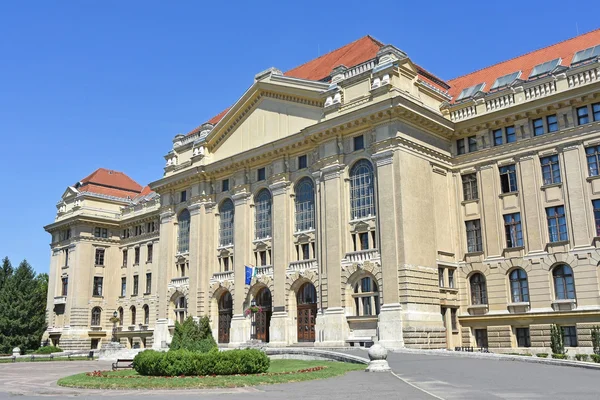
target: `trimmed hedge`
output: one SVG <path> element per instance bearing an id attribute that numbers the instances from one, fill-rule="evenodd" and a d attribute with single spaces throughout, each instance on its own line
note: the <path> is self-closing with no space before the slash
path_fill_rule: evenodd
<path id="1" fill-rule="evenodd" d="M 41 347 L 34 352 L 32 353 L 35 354 L 48 354 L 60 352 L 63 352 L 63 350 L 58 347 L 54 346 L 43 346 L 45 347 Z"/>
<path id="2" fill-rule="evenodd" d="M 576 360 L 581 361 L 587 361 L 588 359 L 588 355 L 586 354 L 576 354 L 575 356 Z"/>
<path id="3" fill-rule="evenodd" d="M 567 354 L 553 353 L 552 356 L 553 359 L 568 359 L 568 358 Z"/>
<path id="4" fill-rule="evenodd" d="M 546 358 L 548 357 L 548 353 L 537 353 L 536 356 L 542 358 Z"/>
<path id="5" fill-rule="evenodd" d="M 600 363 L 600 355 L 596 354 L 591 354 L 590 356 L 593 362 L 598 363 Z"/>
<path id="6" fill-rule="evenodd" d="M 258 350 L 252 349 L 236 350 L 223 351 L 213 350 L 207 353 L 203 353 L 185 350 L 171 350 L 167 352 L 160 352 L 149 350 L 141 352 L 134 358 L 133 367 L 140 375 L 155 376 L 195 376 L 218 375 L 253 374 L 264 373 L 269 369 L 270 361 L 266 354 Z"/>

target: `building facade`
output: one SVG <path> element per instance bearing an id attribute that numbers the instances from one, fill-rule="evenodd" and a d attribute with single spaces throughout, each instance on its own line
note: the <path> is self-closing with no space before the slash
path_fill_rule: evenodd
<path id="1" fill-rule="evenodd" d="M 58 205 L 57 219 L 45 229 L 52 234 L 47 337 L 64 348 L 90 348 L 115 338 L 128 346 L 162 348 L 169 344 L 175 322 L 188 317 L 210 316 L 214 335 L 223 346 L 239 346 L 253 337 L 279 347 L 305 342 L 319 346 L 367 345 L 376 341 L 389 348 L 453 348 L 457 346 L 489 347 L 496 351 L 548 349 L 551 323 L 564 327 L 566 346 L 590 351 L 590 327 L 600 322 L 600 288 L 598 238 L 600 234 L 600 78 L 600 29 L 446 82 L 417 65 L 402 51 L 368 36 L 285 73 L 273 68 L 257 74 L 252 85 L 233 106 L 186 135 L 177 135 L 167 156 L 164 177 L 143 188 L 122 173 L 101 169 L 67 189 Z M 246 266 L 255 267 L 249 285 L 246 281 Z"/>

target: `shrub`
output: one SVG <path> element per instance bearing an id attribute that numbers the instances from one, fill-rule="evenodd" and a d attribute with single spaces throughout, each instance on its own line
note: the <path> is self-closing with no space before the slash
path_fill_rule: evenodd
<path id="1" fill-rule="evenodd" d="M 213 337 L 208 317 L 202 317 L 199 322 L 199 324 L 194 321 L 192 317 L 188 317 L 182 324 L 176 321 L 173 338 L 170 346 L 170 350 L 185 350 L 196 351 L 205 353 L 217 348 L 217 345 Z"/>
<path id="2" fill-rule="evenodd" d="M 133 367 L 140 375 L 159 376 L 194 376 L 217 375 L 252 374 L 263 373 L 269 369 L 270 361 L 266 354 L 258 350 L 251 349 L 241 350 L 233 350 L 221 352 L 214 349 L 206 353 L 186 350 L 171 350 L 167 352 L 160 352 L 149 350 L 141 352 L 134 358 Z"/>
<path id="3" fill-rule="evenodd" d="M 565 354 L 564 348 L 563 335 L 563 328 L 554 324 L 551 327 L 551 347 L 553 355 L 556 354 Z"/>
<path id="4" fill-rule="evenodd" d="M 62 352 L 63 350 L 58 347 L 54 346 L 45 346 L 40 348 L 33 353 L 35 354 L 49 354 L 53 353 Z"/>
<path id="5" fill-rule="evenodd" d="M 553 359 L 566 359 L 568 358 L 567 354 L 563 354 L 553 353 L 552 356 Z"/>
<path id="6" fill-rule="evenodd" d="M 594 326 L 591 330 L 591 337 L 593 349 L 594 354 L 599 355 L 600 353 L 600 327 L 598 326 Z"/>
<path id="7" fill-rule="evenodd" d="M 600 363 L 600 355 L 596 354 L 591 354 L 590 356 L 593 362 L 598 363 Z"/>
<path id="8" fill-rule="evenodd" d="M 575 356 L 576 360 L 581 361 L 587 361 L 588 359 L 588 355 L 586 354 L 576 354 Z"/>
<path id="9" fill-rule="evenodd" d="M 542 358 L 546 358 L 548 357 L 548 353 L 537 353 L 536 356 Z"/>

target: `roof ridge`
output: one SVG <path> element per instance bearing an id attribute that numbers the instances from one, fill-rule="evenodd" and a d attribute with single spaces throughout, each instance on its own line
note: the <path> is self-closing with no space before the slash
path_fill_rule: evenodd
<path id="1" fill-rule="evenodd" d="M 383 46 L 384 44 L 371 36 L 372 35 L 366 35 L 359 38 L 354 41 L 339 47 L 326 53 L 315 58 L 309 60 L 302 64 L 296 66 L 283 73 L 285 74 L 299 68 L 316 60 L 331 54 L 336 51 L 338 51 L 346 47 L 350 47 L 361 40 L 368 38 L 380 46 Z"/>
<path id="2" fill-rule="evenodd" d="M 466 76 L 471 75 L 486 69 L 509 62 L 536 52 L 544 50 L 558 45 L 580 37 L 585 36 L 594 32 L 600 30 L 600 27 L 592 30 L 566 39 L 531 51 L 522 54 L 487 66 L 456 77 L 446 81 L 449 82 L 459 79 Z"/>

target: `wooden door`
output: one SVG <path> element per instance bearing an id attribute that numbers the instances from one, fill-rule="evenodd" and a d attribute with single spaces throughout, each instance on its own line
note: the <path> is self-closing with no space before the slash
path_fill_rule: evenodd
<path id="1" fill-rule="evenodd" d="M 263 311 L 255 314 L 256 334 L 256 339 L 265 342 L 269 342 L 269 333 L 271 313 L 270 309 L 263 309 Z"/>
<path id="2" fill-rule="evenodd" d="M 219 311 L 218 330 L 218 343 L 229 343 L 230 339 L 230 328 L 232 316 L 231 310 Z"/>
<path id="3" fill-rule="evenodd" d="M 298 305 L 297 318 L 298 342 L 315 342 L 315 322 L 317 311 L 317 303 L 313 304 L 308 304 Z"/>

